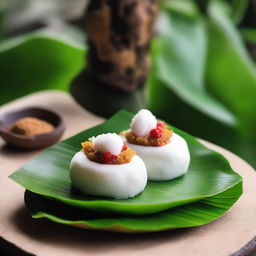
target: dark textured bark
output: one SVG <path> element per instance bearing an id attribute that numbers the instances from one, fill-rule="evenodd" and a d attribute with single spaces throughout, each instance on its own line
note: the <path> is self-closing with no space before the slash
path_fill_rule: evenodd
<path id="1" fill-rule="evenodd" d="M 153 26 L 158 9 L 158 0 L 91 0 L 85 14 L 85 30 L 88 37 L 89 49 L 88 57 L 87 74 L 94 80 L 120 89 L 125 92 L 130 92 L 135 90 L 143 85 L 147 77 L 150 65 L 148 54 L 150 41 L 152 37 Z"/>

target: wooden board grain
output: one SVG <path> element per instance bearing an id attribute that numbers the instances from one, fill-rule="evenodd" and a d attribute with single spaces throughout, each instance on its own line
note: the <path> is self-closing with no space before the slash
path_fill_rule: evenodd
<path id="1" fill-rule="evenodd" d="M 0 236 L 26 251 L 39 256 L 44 255 L 55 256 L 106 255 L 187 255 L 206 256 L 217 255 L 221 256 L 235 254 L 235 256 L 246 255 L 255 250 L 255 240 L 251 240 L 256 236 L 256 172 L 245 162 L 233 154 L 217 146 L 204 142 L 207 146 L 223 154 L 230 162 L 232 166 L 244 179 L 244 193 L 235 205 L 221 218 L 207 225 L 201 227 L 146 234 L 124 234 L 92 231 L 61 225 L 44 220 L 33 220 L 24 206 L 23 198 L 24 192 L 23 188 L 8 178 L 9 175 L 27 161 L 35 156 L 40 151 L 23 151 L 15 150 L 5 146 L 4 142 L 0 139 Z M 0 114 L 15 108 L 38 105 L 54 110 L 63 116 L 67 129 L 63 139 L 99 123 L 104 121 L 79 107 L 67 93 L 50 91 L 33 94 L 18 100 L 0 108 Z"/>

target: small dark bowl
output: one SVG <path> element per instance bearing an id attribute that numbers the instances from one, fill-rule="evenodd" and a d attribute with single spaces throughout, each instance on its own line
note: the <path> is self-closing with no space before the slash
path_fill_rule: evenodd
<path id="1" fill-rule="evenodd" d="M 7 143 L 11 145 L 19 148 L 34 149 L 51 146 L 56 143 L 61 137 L 65 129 L 65 126 L 61 117 L 61 116 L 54 112 L 44 109 L 36 107 L 31 107 L 23 109 L 6 113 L 0 116 L 0 135 Z M 46 121 L 54 126 L 55 128 L 53 131 L 46 133 L 33 136 L 27 136 L 21 135 L 14 133 L 9 130 L 10 126 L 20 119 L 25 117 L 34 117 Z"/>

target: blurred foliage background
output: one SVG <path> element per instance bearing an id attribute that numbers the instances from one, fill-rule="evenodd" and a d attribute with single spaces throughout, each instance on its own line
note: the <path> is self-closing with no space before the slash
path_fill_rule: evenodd
<path id="1" fill-rule="evenodd" d="M 161 13 L 156 23 L 156 35 L 152 42 L 151 52 L 152 66 L 148 81 L 149 108 L 158 116 L 186 131 L 229 149 L 243 158 L 255 167 L 256 163 L 256 85 L 256 1 L 252 0 L 161 0 Z M 86 0 L 0 0 L 0 105 L 17 98 L 36 91 L 51 89 L 68 91 L 72 80 L 86 64 L 86 43 L 81 16 L 86 5 Z"/>

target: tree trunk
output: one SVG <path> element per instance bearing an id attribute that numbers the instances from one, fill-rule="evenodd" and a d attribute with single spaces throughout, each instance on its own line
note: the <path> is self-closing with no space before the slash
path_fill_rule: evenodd
<path id="1" fill-rule="evenodd" d="M 149 54 L 150 43 L 153 33 L 153 27 L 158 8 L 159 0 L 91 0 L 85 12 L 85 32 L 88 40 L 89 50 L 87 56 L 87 66 L 73 82 L 70 89 L 71 93 L 78 103 L 88 110 L 98 115 L 106 117 L 110 116 L 120 109 L 124 109 L 135 112 L 147 105 L 147 96 L 144 85 L 147 78 L 150 67 Z"/>
<path id="2" fill-rule="evenodd" d="M 130 92 L 135 90 L 139 87 L 143 85 L 147 77 L 150 65 L 148 54 L 149 50 L 150 41 L 152 37 L 153 26 L 158 8 L 158 0 L 91 0 L 85 14 L 85 30 L 88 37 L 89 48 L 88 59 L 88 66 L 87 70 L 89 75 L 94 79 L 111 86 L 122 90 L 126 92 Z"/>

